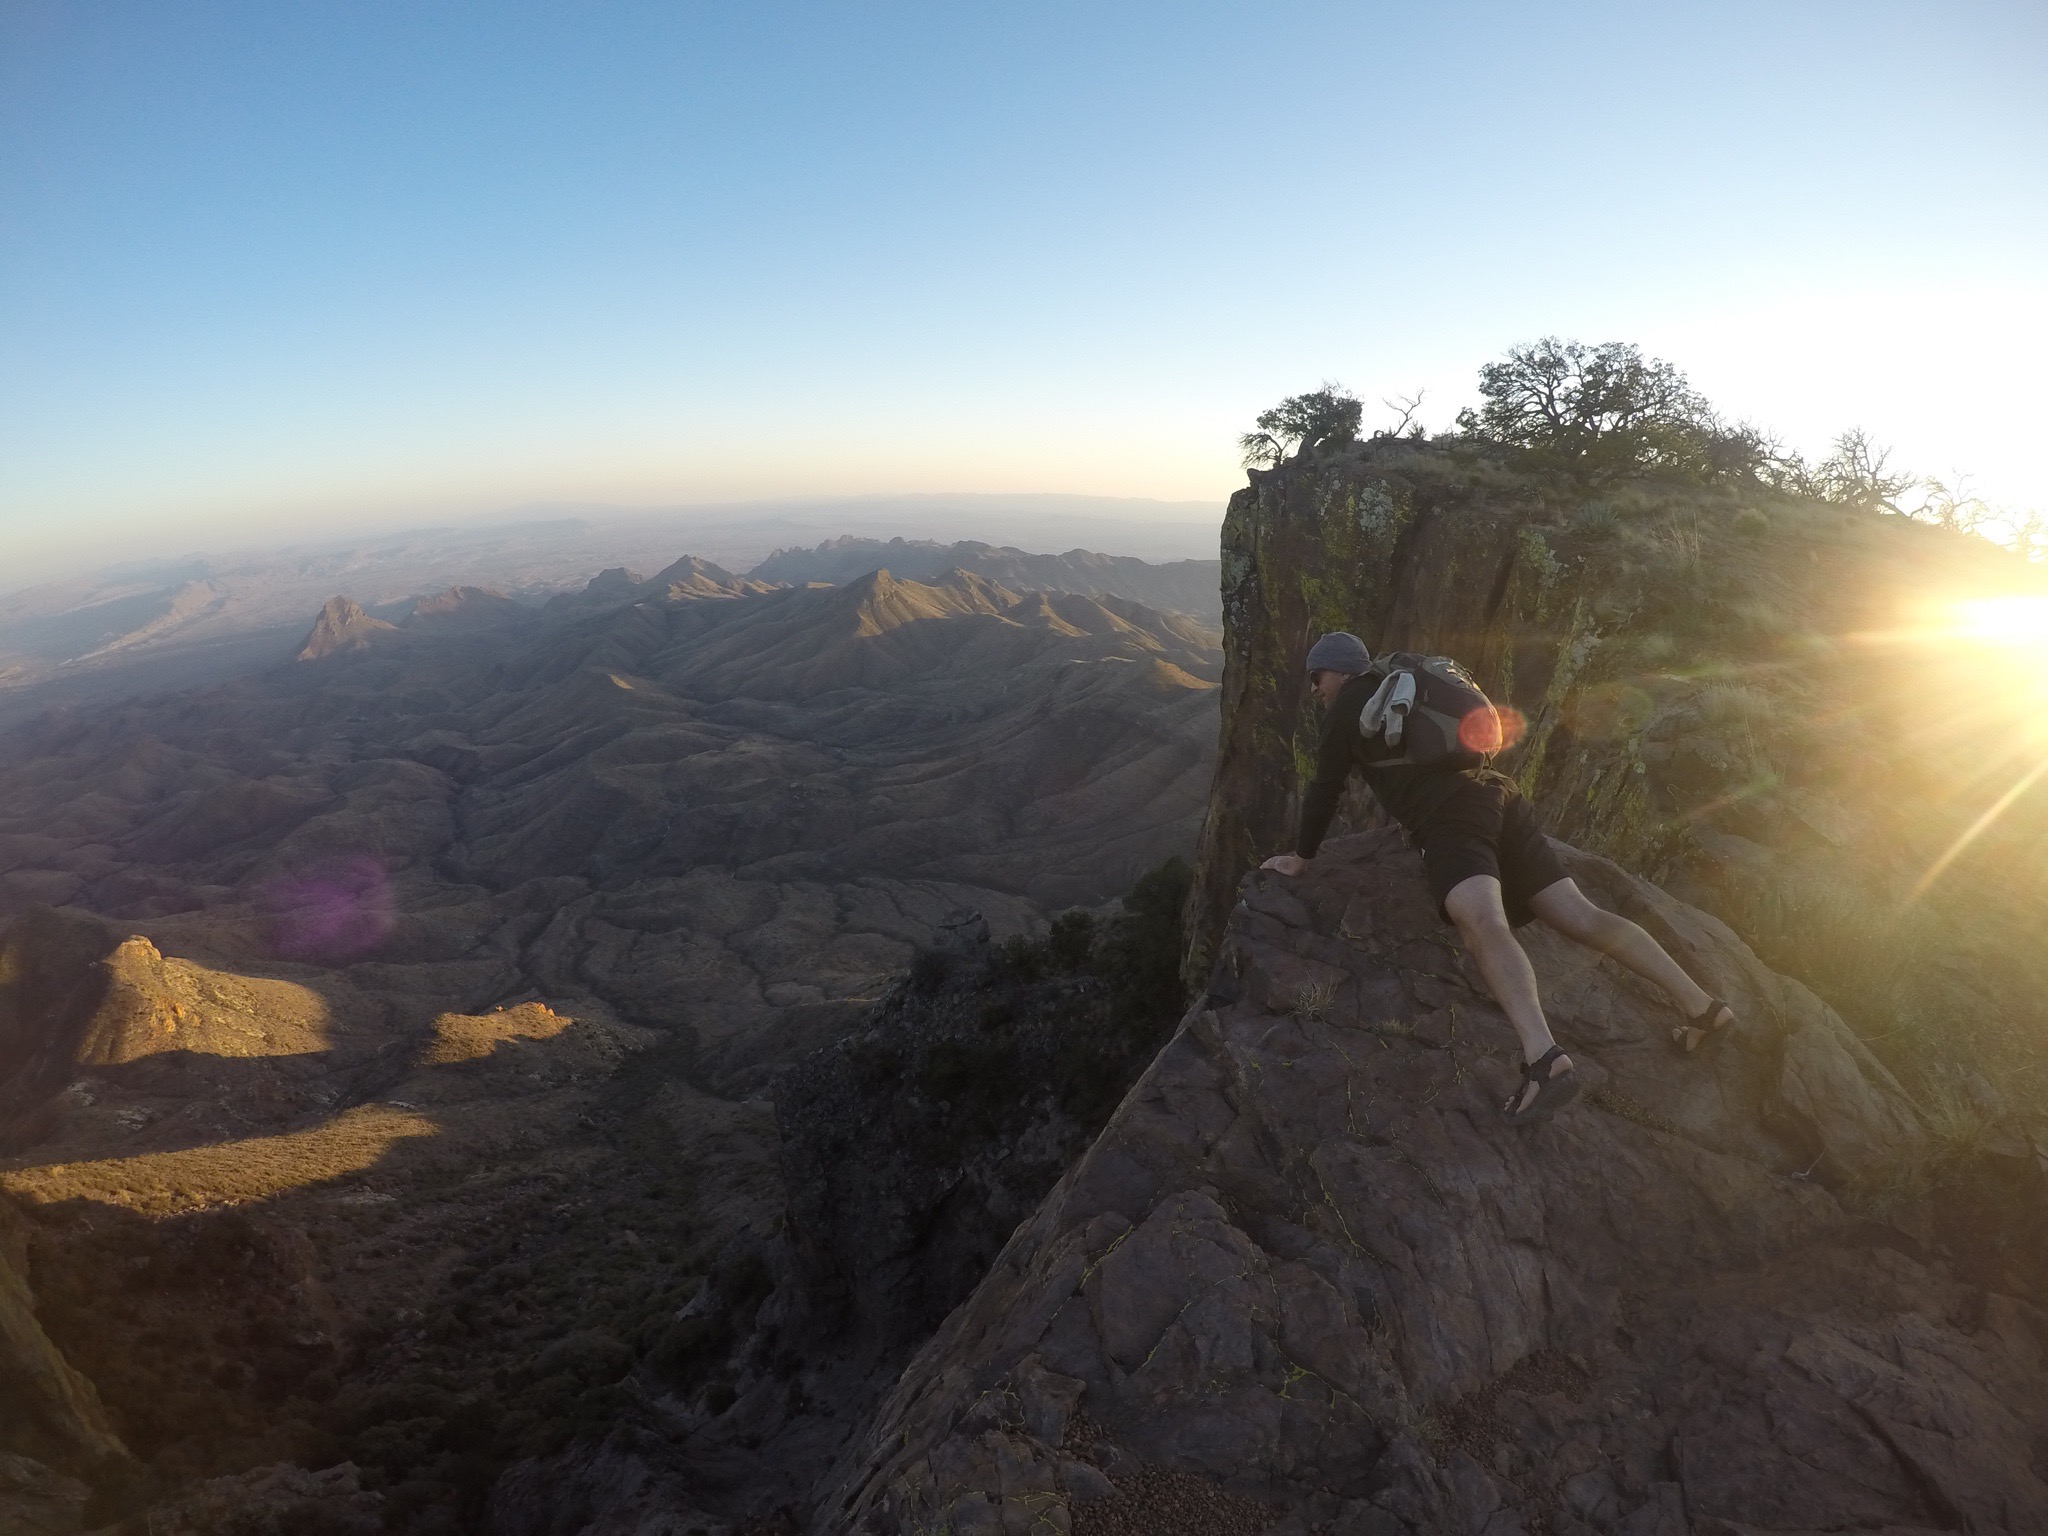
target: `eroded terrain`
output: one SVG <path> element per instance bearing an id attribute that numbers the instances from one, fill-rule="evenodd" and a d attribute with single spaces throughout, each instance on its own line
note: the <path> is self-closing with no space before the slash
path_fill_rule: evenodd
<path id="1" fill-rule="evenodd" d="M 274 1464 L 361 1469 L 316 1486 L 281 1472 L 233 1497 L 365 1529 L 469 1530 L 504 1471 L 619 1420 L 629 1367 L 718 1417 L 701 1341 L 677 1319 L 697 1296 L 719 1316 L 763 1295 L 744 1239 L 773 1231 L 785 1208 L 766 1084 L 795 1057 L 844 1031 L 953 912 L 973 908 L 1002 936 L 1069 905 L 1104 903 L 1194 837 L 1214 725 L 1215 637 L 1193 624 L 1110 598 L 1014 593 L 973 576 L 768 590 L 686 561 L 650 582 L 607 580 L 537 616 L 461 591 L 397 627 L 332 603 L 294 663 L 212 689 L 16 727 L 0 767 L 0 895 L 10 913 L 0 1015 L 10 1259 L 32 1283 L 35 1327 L 89 1383 L 101 1409 L 44 1390 L 14 1440 L 63 1475 L 49 1487 L 20 1471 L 13 1493 L 69 1530 L 156 1500 L 159 1530 L 208 1519 L 193 1480 Z M 757 1478 L 710 1458 L 696 1484 L 710 1521 L 744 1516 Z"/>

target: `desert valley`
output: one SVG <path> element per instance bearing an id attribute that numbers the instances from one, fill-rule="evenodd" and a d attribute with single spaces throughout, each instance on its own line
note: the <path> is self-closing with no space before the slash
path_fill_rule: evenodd
<path id="1" fill-rule="evenodd" d="M 275 664 L 203 690 L 43 714 L 10 730 L 7 759 L 8 1053 L 4 1064 L 10 1197 L 66 1221 L 66 1258 L 36 1242 L 42 1318 L 107 1407 L 32 1443 L 67 1466 L 83 1451 L 180 1479 L 265 1459 L 325 1463 L 367 1433 L 401 1478 L 421 1529 L 474 1520 L 502 1463 L 559 1447 L 610 1395 L 613 1357 L 660 1347 L 690 1377 L 674 1318 L 709 1267 L 737 1264 L 780 1225 L 782 1199 L 769 1086 L 776 1074 L 847 1032 L 956 913 L 1012 936 L 1069 907 L 1101 907 L 1194 839 L 1214 736 L 1217 635 L 1199 618 L 1126 601 L 1102 578 L 1181 583 L 1198 609 L 1216 583 L 1136 561 L 1038 560 L 1061 588 L 1013 591 L 972 570 L 980 545 L 920 583 L 871 564 L 838 586 L 808 580 L 804 567 L 927 551 L 838 545 L 771 561 L 796 581 L 741 578 L 690 557 L 647 579 L 616 569 L 542 604 L 456 587 L 381 620 L 337 596 Z M 791 1480 L 739 1450 L 743 1502 Z"/>

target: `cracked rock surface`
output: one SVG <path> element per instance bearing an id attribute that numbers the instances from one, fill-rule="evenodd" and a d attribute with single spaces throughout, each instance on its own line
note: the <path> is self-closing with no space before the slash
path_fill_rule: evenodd
<path id="1" fill-rule="evenodd" d="M 1509 1128 L 1497 1111 L 1516 1079 L 1514 1037 L 1426 898 L 1416 854 L 1390 830 L 1334 840 L 1304 879 L 1249 876 L 1227 926 L 1212 985 L 1088 1151 L 1011 1240 L 979 1287 L 920 1352 L 814 1507 L 813 1532 L 1112 1532 L 1725 1536 L 1838 1531 L 2048 1531 L 2048 1316 L 2032 1297 L 1987 1287 L 1971 1265 L 1969 1238 L 1935 1206 L 1883 1195 L 1930 1155 L 1930 1138 L 1907 1095 L 1833 1012 L 1802 987 L 1766 969 L 1726 927 L 1606 861 L 1559 845 L 1582 890 L 1643 925 L 1741 1016 L 1732 1036 L 1694 1058 L 1668 1050 L 1672 1010 L 1653 989 L 1538 926 L 1524 931 L 1550 1016 L 1590 1091 L 1547 1126 Z"/>

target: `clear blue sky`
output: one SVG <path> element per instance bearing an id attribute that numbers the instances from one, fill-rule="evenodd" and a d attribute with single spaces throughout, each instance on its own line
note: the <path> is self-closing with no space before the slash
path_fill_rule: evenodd
<path id="1" fill-rule="evenodd" d="M 25 565 L 61 547 L 134 548 L 556 499 L 657 503 L 797 494 L 984 489 L 1222 499 L 1241 479 L 1232 440 L 1260 407 L 1330 377 L 1370 397 L 1427 387 L 1426 421 L 1444 426 L 1484 360 L 1539 334 L 1633 340 L 1681 365 L 1715 402 L 1811 448 L 1858 422 L 1923 470 L 1966 469 L 2002 500 L 2048 505 L 2040 448 L 2048 329 L 2048 7 L 2041 4 L 1121 4 L 217 4 L 0 1 L 0 557 Z"/>

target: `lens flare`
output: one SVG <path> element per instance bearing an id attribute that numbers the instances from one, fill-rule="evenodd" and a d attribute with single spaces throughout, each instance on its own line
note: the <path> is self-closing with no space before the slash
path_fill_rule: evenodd
<path id="1" fill-rule="evenodd" d="M 1958 638 L 1989 645 L 2048 648 L 2048 596 L 2009 596 L 1961 602 L 1954 606 L 1955 632 Z"/>
<path id="2" fill-rule="evenodd" d="M 1978 740 L 1973 756 L 1984 772 L 2009 772 L 2015 761 L 2025 765 L 2017 776 L 1931 864 L 1916 882 L 1907 900 L 1921 898 L 1960 857 L 2048 775 L 2048 595 L 2021 594 L 1946 602 L 1918 636 L 1907 634 L 1937 671 L 1929 686 L 1930 696 L 1946 699 L 1946 727 L 1955 740 Z M 1969 659 L 1961 670 L 1942 655 L 1967 646 Z M 1966 675 L 1968 684 L 1960 686 L 1953 679 Z"/>
<path id="3" fill-rule="evenodd" d="M 395 920 L 390 882 L 382 865 L 367 854 L 334 859 L 265 884 L 260 895 L 273 914 L 270 937 L 275 952 L 283 958 L 343 964 L 373 952 L 388 935 Z"/>
<path id="4" fill-rule="evenodd" d="M 1510 707 L 1490 707 L 1472 710 L 1461 719 L 1458 730 L 1459 744 L 1467 750 L 1488 754 L 1496 753 L 1517 744 L 1526 733 L 1526 721 L 1520 712 Z"/>
<path id="5" fill-rule="evenodd" d="M 1976 839 L 1987 830 L 2048 771 L 2048 757 L 2044 759 L 2012 786 L 1945 850 L 1916 883 L 1907 900 L 1918 900 Z"/>

